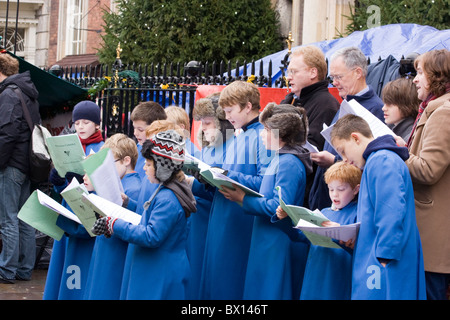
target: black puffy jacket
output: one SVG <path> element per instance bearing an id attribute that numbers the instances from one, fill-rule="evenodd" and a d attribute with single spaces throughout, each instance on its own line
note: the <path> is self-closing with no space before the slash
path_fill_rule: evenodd
<path id="1" fill-rule="evenodd" d="M 29 71 L 10 76 L 0 83 L 0 170 L 10 167 L 14 167 L 27 174 L 29 173 L 29 144 L 31 135 L 31 131 L 23 115 L 23 111 L 20 99 L 14 90 L 17 87 L 21 89 L 23 97 L 31 116 L 33 123 L 40 123 L 38 96 L 38 91 L 31 80 Z"/>

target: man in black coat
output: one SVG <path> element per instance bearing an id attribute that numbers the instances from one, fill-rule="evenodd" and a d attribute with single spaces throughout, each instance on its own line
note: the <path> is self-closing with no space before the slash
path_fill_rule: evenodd
<path id="1" fill-rule="evenodd" d="M 291 91 L 280 104 L 289 104 L 302 107 L 306 110 L 309 126 L 308 141 L 315 146 L 319 151 L 323 150 L 325 140 L 321 133 L 324 124 L 329 125 L 333 119 L 340 105 L 337 99 L 328 91 L 327 70 L 327 66 L 325 57 L 321 50 L 314 46 L 304 46 L 294 51 L 291 56 L 287 72 L 287 79 L 289 80 Z M 317 168 L 317 164 L 313 164 L 313 173 L 308 176 L 306 182 L 304 206 L 308 207 L 310 191 Z"/>
<path id="2" fill-rule="evenodd" d="M 40 123 L 38 96 L 38 92 L 31 80 L 29 72 L 19 74 L 19 63 L 15 58 L 5 52 L 0 52 L 0 167 L 0 221 L 2 242 L 3 246 L 0 256 L 0 283 L 13 283 L 17 280 L 29 280 L 34 266 L 36 246 L 35 241 L 35 229 L 18 219 L 17 215 L 21 207 L 28 198 L 30 194 L 29 167 L 29 145 L 31 137 L 31 131 L 24 117 L 21 101 L 14 89 L 19 88 L 30 113 L 33 123 Z"/>
<path id="3" fill-rule="evenodd" d="M 320 133 L 323 128 L 323 124 L 329 125 L 333 119 L 340 105 L 336 98 L 328 91 L 327 68 L 325 57 L 321 50 L 314 46 L 305 46 L 297 49 L 291 54 L 289 65 L 287 72 L 287 79 L 290 85 L 291 91 L 280 104 L 290 104 L 303 107 L 306 110 L 309 124 L 309 128 L 308 141 L 315 146 L 321 151 L 323 148 L 325 140 Z"/>

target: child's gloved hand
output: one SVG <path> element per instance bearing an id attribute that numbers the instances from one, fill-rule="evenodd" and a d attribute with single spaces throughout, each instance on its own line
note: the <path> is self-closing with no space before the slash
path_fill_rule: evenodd
<path id="1" fill-rule="evenodd" d="M 60 177 L 56 169 L 54 168 L 52 168 L 51 172 L 50 170 L 49 179 L 50 183 L 51 183 L 56 186 L 60 186 L 66 183 L 66 181 L 65 177 Z"/>
<path id="2" fill-rule="evenodd" d="M 83 182 L 83 176 L 79 174 L 72 172 L 67 172 L 65 176 L 66 180 L 67 178 L 68 183 L 71 183 L 74 177 L 75 178 L 76 178 L 79 183 L 82 184 Z"/>
<path id="3" fill-rule="evenodd" d="M 96 221 L 93 226 L 91 230 L 91 232 L 97 235 L 105 235 L 105 237 L 110 238 L 113 233 L 113 226 L 117 218 L 108 217 L 104 217 L 97 220 Z"/>

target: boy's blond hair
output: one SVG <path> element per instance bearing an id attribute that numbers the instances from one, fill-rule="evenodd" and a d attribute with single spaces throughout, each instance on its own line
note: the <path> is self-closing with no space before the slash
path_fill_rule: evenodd
<path id="1" fill-rule="evenodd" d="M 189 116 L 186 111 L 182 108 L 177 106 L 170 106 L 165 109 L 165 111 L 167 115 L 167 120 L 169 120 L 175 123 L 185 130 L 185 132 L 183 135 L 185 138 L 189 136 L 190 128 L 190 121 Z"/>
<path id="2" fill-rule="evenodd" d="M 334 180 L 338 180 L 345 183 L 349 183 L 352 188 L 354 188 L 360 183 L 362 174 L 361 170 L 355 166 L 350 164 L 343 161 L 339 161 L 334 164 L 328 168 L 324 175 L 325 182 L 328 184 Z"/>
<path id="3" fill-rule="evenodd" d="M 252 110 L 260 111 L 260 93 L 258 87 L 254 84 L 249 82 L 241 81 L 235 81 L 228 85 L 221 91 L 219 100 L 219 104 L 222 109 L 228 107 L 235 105 L 239 105 L 241 110 L 245 108 L 249 101 L 252 105 Z"/>
<path id="4" fill-rule="evenodd" d="M 109 148 L 111 151 L 115 159 L 120 160 L 124 159 L 126 156 L 130 156 L 131 161 L 130 165 L 134 171 L 138 156 L 138 150 L 136 144 L 133 139 L 132 139 L 126 135 L 121 133 L 117 133 L 108 138 L 105 142 L 102 148 Z"/>
<path id="5" fill-rule="evenodd" d="M 170 130 L 175 130 L 178 134 L 182 135 L 183 131 L 179 125 L 174 122 L 170 120 L 156 120 L 150 125 L 146 128 L 146 135 L 147 139 L 159 132 Z"/>

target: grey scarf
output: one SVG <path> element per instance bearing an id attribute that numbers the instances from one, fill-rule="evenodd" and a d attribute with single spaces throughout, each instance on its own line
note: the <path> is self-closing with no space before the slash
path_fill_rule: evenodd
<path id="1" fill-rule="evenodd" d="M 173 180 L 163 185 L 173 191 L 175 195 L 180 203 L 185 213 L 185 216 L 189 218 L 190 214 L 197 211 L 196 205 L 196 201 L 192 193 L 191 189 L 185 181 L 180 182 L 176 179 L 171 179 Z M 151 202 L 159 191 L 163 184 L 161 182 L 157 189 L 153 194 L 151 198 L 144 204 L 144 209 L 147 210 Z"/>

